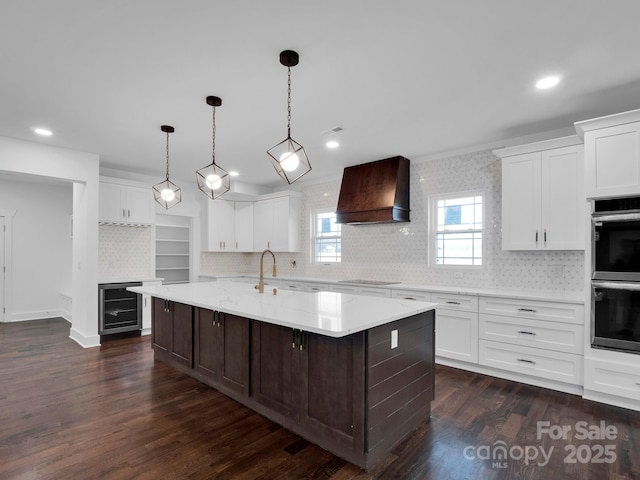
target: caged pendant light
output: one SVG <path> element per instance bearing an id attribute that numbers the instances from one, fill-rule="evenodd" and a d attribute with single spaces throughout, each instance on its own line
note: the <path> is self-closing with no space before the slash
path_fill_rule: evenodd
<path id="1" fill-rule="evenodd" d="M 277 173 L 290 184 L 296 181 L 311 170 L 311 166 L 303 146 L 291 138 L 291 67 L 299 64 L 299 56 L 297 52 L 290 50 L 285 50 L 280 53 L 280 63 L 288 68 L 288 98 L 287 102 L 288 116 L 287 138 L 267 151 L 271 161 Z"/>
<path id="2" fill-rule="evenodd" d="M 153 186 L 152 188 L 154 196 L 156 202 L 163 206 L 163 208 L 168 209 L 181 202 L 181 189 L 171 182 L 169 176 L 169 134 L 175 131 L 174 127 L 166 125 L 162 125 L 160 130 L 166 133 L 166 176 L 165 180 Z"/>
<path id="3" fill-rule="evenodd" d="M 212 163 L 196 171 L 196 175 L 198 187 L 203 193 L 212 199 L 216 199 L 225 193 L 230 190 L 230 177 L 228 172 L 216 164 L 215 155 L 216 119 L 215 121 L 216 107 L 221 106 L 222 102 L 221 98 L 214 96 L 208 96 L 206 99 L 207 104 L 211 106 L 213 111 L 212 124 Z"/>

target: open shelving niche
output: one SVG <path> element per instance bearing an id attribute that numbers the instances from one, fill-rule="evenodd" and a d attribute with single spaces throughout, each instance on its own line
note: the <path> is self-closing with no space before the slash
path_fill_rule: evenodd
<path id="1" fill-rule="evenodd" d="M 187 217 L 168 215 L 156 215 L 156 250 L 155 254 L 156 276 L 164 279 L 162 284 L 186 283 L 190 281 L 191 266 L 191 218 Z"/>

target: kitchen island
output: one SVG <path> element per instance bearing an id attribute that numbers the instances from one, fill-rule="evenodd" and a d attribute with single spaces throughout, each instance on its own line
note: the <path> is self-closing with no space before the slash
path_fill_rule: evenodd
<path id="1" fill-rule="evenodd" d="M 152 344 L 155 358 L 203 382 L 334 454 L 368 470 L 382 460 L 390 451 L 429 417 L 434 391 L 434 336 L 435 304 L 410 300 L 373 298 L 334 292 L 267 291 L 260 295 L 252 285 L 231 282 L 218 282 L 132 287 L 130 291 L 153 296 Z"/>

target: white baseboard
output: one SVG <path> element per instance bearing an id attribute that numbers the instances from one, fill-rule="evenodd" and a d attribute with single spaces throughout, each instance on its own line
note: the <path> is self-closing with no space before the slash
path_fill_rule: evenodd
<path id="1" fill-rule="evenodd" d="M 89 348 L 96 347 L 101 345 L 100 340 L 100 336 L 98 335 L 88 337 L 71 327 L 69 337 L 77 343 L 84 348 Z"/>
<path id="2" fill-rule="evenodd" d="M 72 321 L 64 315 L 68 313 L 61 310 L 47 310 L 49 311 L 30 312 L 26 312 L 14 314 L 5 314 L 4 322 L 7 323 L 36 320 L 40 320 L 60 317 L 64 318 L 68 321 Z"/>

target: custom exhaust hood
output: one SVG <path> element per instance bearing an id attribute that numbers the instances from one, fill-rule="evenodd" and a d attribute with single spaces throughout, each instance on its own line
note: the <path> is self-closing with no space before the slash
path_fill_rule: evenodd
<path id="1" fill-rule="evenodd" d="M 409 179 L 410 161 L 404 157 L 398 156 L 386 159 L 348 167 L 344 170 L 337 208 L 337 223 L 356 224 L 399 222 L 409 222 Z"/>

